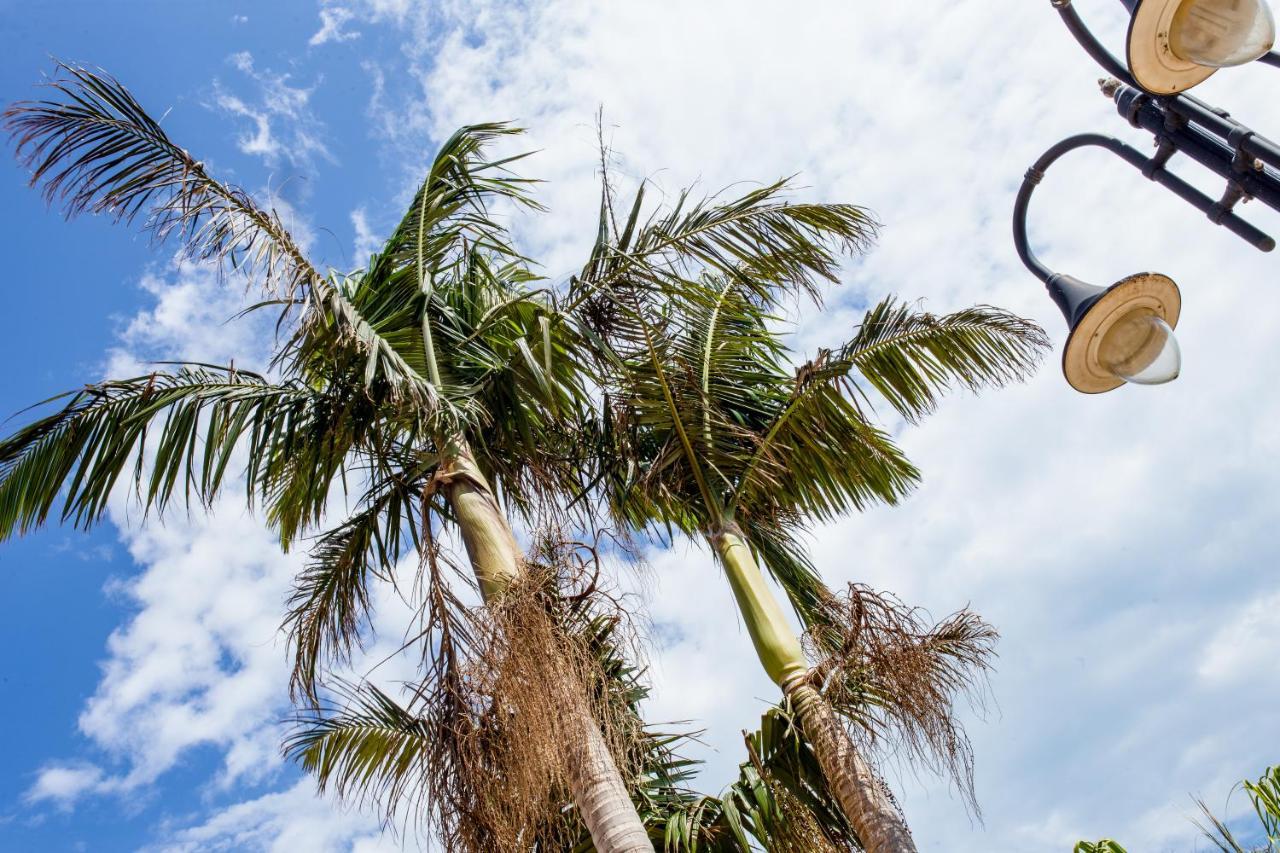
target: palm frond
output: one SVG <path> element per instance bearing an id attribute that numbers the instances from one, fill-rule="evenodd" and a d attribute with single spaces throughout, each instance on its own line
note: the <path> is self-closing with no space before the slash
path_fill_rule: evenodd
<path id="1" fill-rule="evenodd" d="M 254 373 L 199 367 L 97 384 L 51 399 L 67 401 L 59 411 L 28 424 L 0 442 L 0 540 L 43 524 L 65 488 L 61 518 L 87 528 L 101 518 L 116 482 L 130 469 L 135 492 L 144 507 L 162 512 L 177 493 L 188 503 L 211 501 L 219 491 L 237 446 L 247 445 L 249 502 L 284 477 L 294 460 L 290 456 L 304 432 L 314 429 L 320 413 L 329 409 L 329 399 L 300 383 L 274 384 Z"/>
<path id="2" fill-rule="evenodd" d="M 315 778 L 320 791 L 332 790 L 342 799 L 392 815 L 401 810 L 412 813 L 428 808 L 422 797 L 426 789 L 422 782 L 436 734 L 427 719 L 420 717 L 372 684 L 339 683 L 334 687 L 342 706 L 303 712 L 284 746 L 285 754 Z"/>
<path id="3" fill-rule="evenodd" d="M 1193 820 L 1194 824 L 1209 841 L 1222 853 L 1258 853 L 1244 847 L 1225 823 L 1213 813 L 1203 801 L 1197 798 L 1195 802 L 1207 823 L 1202 823 L 1198 820 Z M 1270 853 L 1265 850 L 1261 853 Z"/>
<path id="4" fill-rule="evenodd" d="M 774 512 L 768 508 L 773 504 L 812 519 L 828 520 L 878 502 L 895 504 L 919 481 L 919 473 L 885 430 L 871 423 L 849 395 L 839 385 L 824 381 L 802 366 L 786 396 L 777 398 L 771 422 L 761 429 L 748 458 L 740 467 L 731 504 L 745 512 Z"/>
<path id="5" fill-rule="evenodd" d="M 1028 379 L 1050 344 L 1043 330 L 1033 322 L 991 306 L 979 306 L 940 316 L 918 311 L 890 296 L 868 311 L 854 338 L 842 347 L 822 373 L 827 381 L 853 369 L 889 402 L 900 415 L 912 422 L 936 409 L 940 394 L 957 386 L 974 391 Z"/>
<path id="6" fill-rule="evenodd" d="M 311 550 L 306 567 L 296 576 L 285 622 L 294 650 L 294 663 L 290 681 L 291 692 L 314 703 L 318 701 L 322 667 L 326 662 L 349 662 L 352 649 L 360 645 L 362 630 L 367 626 L 370 612 L 370 576 L 385 580 L 402 555 L 406 533 L 415 547 L 421 543 L 417 519 L 421 514 L 417 484 L 423 472 L 406 472 L 370 487 L 362 501 L 362 508 L 336 527 L 319 537 Z"/>
<path id="7" fill-rule="evenodd" d="M 1246 780 L 1242 786 L 1250 798 L 1268 841 L 1271 846 L 1280 848 L 1280 765 L 1266 768 L 1263 774 L 1256 782 Z"/>
<path id="8" fill-rule="evenodd" d="M 60 203 L 68 216 L 83 212 L 102 213 L 129 223 L 144 213 L 147 228 L 160 240 L 176 236 L 190 257 L 229 263 L 229 267 L 249 273 L 259 272 L 269 288 L 288 296 L 304 296 L 322 280 L 292 238 L 275 211 L 263 211 L 243 189 L 212 179 L 200 161 L 175 144 L 121 83 L 103 72 L 58 62 L 59 76 L 45 84 L 56 93 L 55 99 L 16 102 L 3 112 L 4 126 L 16 144 L 18 156 L 32 169 L 31 185 L 43 184 L 46 200 Z"/>
<path id="9" fill-rule="evenodd" d="M 886 743 L 898 748 L 907 759 L 949 776 L 976 816 L 981 817 L 974 790 L 972 749 L 956 711 L 957 702 L 966 699 L 972 707 L 981 708 L 999 633 L 972 611 L 962 610 L 933 625 L 920 609 L 908 607 L 892 596 L 854 583 L 843 596 L 828 595 L 807 639 L 820 662 L 815 672 L 827 700 L 871 744 Z"/>
<path id="10" fill-rule="evenodd" d="M 47 201 L 60 203 L 68 217 L 85 212 L 107 215 L 130 224 L 141 216 L 156 240 L 178 239 L 186 256 L 254 277 L 286 307 L 302 304 L 308 324 L 324 316 L 368 355 L 367 384 L 380 373 L 402 393 L 429 407 L 436 403 L 431 389 L 373 330 L 346 297 L 337 281 L 321 274 L 306 257 L 274 209 L 262 209 L 245 189 L 215 180 L 188 151 L 178 146 L 121 83 L 104 72 L 58 63 L 59 76 L 45 84 L 57 94 L 53 99 L 16 102 L 3 112 L 3 123 L 16 145 L 18 157 L 32 169 L 31 185 L 42 185 Z"/>
<path id="11" fill-rule="evenodd" d="M 603 286 L 624 291 L 636 287 L 670 291 L 679 284 L 669 277 L 692 278 L 703 272 L 739 279 L 762 301 L 773 304 L 786 293 L 798 293 L 819 301 L 821 281 L 838 282 L 839 255 L 863 252 L 874 240 L 878 225 L 864 208 L 846 204 L 789 203 L 790 180 L 784 179 L 727 199 L 718 193 L 696 200 L 689 190 L 682 191 L 673 205 L 656 210 L 641 222 L 645 185 L 640 185 L 623 229 L 615 232 L 609 225 L 614 219 L 609 192 L 603 193 L 600 235 L 590 259 L 575 283 L 583 300 Z"/>
<path id="12" fill-rule="evenodd" d="M 463 264 L 468 250 L 476 249 L 507 257 L 519 257 L 512 247 L 505 228 L 495 218 L 491 206 L 503 202 L 535 210 L 544 209 L 525 190 L 538 181 L 514 175 L 508 166 L 530 155 L 522 154 L 491 161 L 485 157 L 485 149 L 498 138 L 523 134 L 523 129 L 501 122 L 465 126 L 457 130 L 438 150 L 427 174 L 401 222 L 370 265 L 369 275 L 379 281 L 404 266 L 414 268 L 416 283 L 432 282 Z"/>
<path id="13" fill-rule="evenodd" d="M 777 707 L 765 712 L 757 732 L 743 733 L 749 757 L 740 767 L 740 777 L 720 799 L 727 804 L 731 803 L 749 832 L 767 849 L 790 853 L 809 851 L 860 851 L 862 847 L 830 791 L 816 758 L 787 708 Z"/>
<path id="14" fill-rule="evenodd" d="M 1102 839 L 1096 842 L 1079 841 L 1073 848 L 1073 853 L 1127 853 L 1126 849 L 1117 842 L 1110 839 Z"/>

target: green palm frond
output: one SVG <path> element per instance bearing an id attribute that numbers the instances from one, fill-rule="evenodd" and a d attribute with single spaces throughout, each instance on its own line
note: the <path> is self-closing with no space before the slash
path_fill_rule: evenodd
<path id="1" fill-rule="evenodd" d="M 1127 853 L 1127 850 L 1116 841 L 1109 839 L 1103 839 L 1096 842 L 1089 842 L 1081 841 L 1076 844 L 1073 849 L 1073 853 Z"/>
<path id="2" fill-rule="evenodd" d="M 1273 847 L 1280 848 L 1280 765 L 1267 768 L 1257 781 L 1244 781 L 1243 786 L 1253 805 L 1268 841 Z"/>
<path id="3" fill-rule="evenodd" d="M 862 849 L 852 829 L 834 801 L 817 760 L 786 708 L 774 707 L 762 716 L 760 728 L 754 732 L 743 732 L 749 758 L 739 766 L 739 777 L 710 805 L 703 808 L 704 820 L 713 832 L 716 828 L 728 829 L 736 845 L 727 849 L 748 851 L 747 837 L 753 839 L 757 848 L 782 853 L 837 853 Z"/>
<path id="4" fill-rule="evenodd" d="M 315 778 L 320 791 L 333 790 L 341 799 L 385 812 L 420 811 L 428 806 L 422 799 L 424 766 L 436 735 L 429 722 L 372 684 L 338 683 L 334 689 L 343 706 L 305 712 L 284 745 L 285 754 Z"/>
<path id="5" fill-rule="evenodd" d="M 786 292 L 799 293 L 816 300 L 820 298 L 819 281 L 837 282 L 839 255 L 865 250 L 874 240 L 878 225 L 864 208 L 846 204 L 788 203 L 787 196 L 793 187 L 787 178 L 728 199 L 716 193 L 697 200 L 685 189 L 671 206 L 658 209 L 641 222 L 645 185 L 640 185 L 623 229 L 616 229 L 605 175 L 606 189 L 602 196 L 601 226 L 596 246 L 578 281 L 589 292 L 606 286 L 621 291 L 634 287 L 678 290 L 678 279 L 705 273 L 740 279 L 761 301 L 774 302 Z"/>
<path id="6" fill-rule="evenodd" d="M 485 150 L 494 140 L 523 133 L 521 128 L 500 122 L 463 126 L 439 148 L 428 173 L 399 225 L 369 266 L 370 276 L 380 280 L 400 268 L 413 267 L 417 282 L 433 280 L 456 269 L 465 259 L 464 245 L 505 256 L 518 257 L 504 228 L 494 218 L 489 206 L 503 202 L 535 210 L 544 209 L 525 190 L 537 180 L 518 177 L 509 170 L 510 165 L 530 155 L 521 154 L 496 160 L 485 159 Z"/>
<path id="7" fill-rule="evenodd" d="M 786 398 L 778 398 L 773 420 L 763 429 L 736 479 L 731 503 L 744 515 L 753 512 L 796 512 L 813 519 L 829 520 L 878 502 L 895 504 L 918 482 L 919 473 L 884 429 L 871 423 L 854 401 L 836 385 L 811 380 L 801 369 Z"/>
<path id="8" fill-rule="evenodd" d="M 940 394 L 957 386 L 973 391 L 986 387 L 998 387 L 1029 378 L 1049 344 L 1044 331 L 1032 322 L 991 306 L 980 306 L 941 316 L 918 311 L 890 296 L 867 312 L 854 338 L 844 345 L 821 372 L 826 378 L 854 369 L 905 418 L 912 422 L 935 409 Z"/>
<path id="9" fill-rule="evenodd" d="M 240 272 L 282 298 L 259 304 L 304 305 L 305 325 L 325 318 L 368 355 L 367 385 L 381 375 L 403 395 L 429 408 L 435 404 L 432 388 L 378 335 L 344 294 L 336 279 L 322 275 L 305 256 L 274 209 L 262 209 L 244 189 L 212 178 L 202 163 L 174 142 L 122 84 L 104 72 L 58 63 L 59 76 L 45 84 L 56 93 L 54 99 L 16 102 L 3 112 L 3 123 L 16 145 L 18 157 L 32 169 L 31 185 L 42 185 L 47 200 L 60 203 L 68 216 L 84 212 L 107 215 L 130 224 L 140 217 L 157 241 L 176 238 L 189 258 L 217 263 L 220 269 Z"/>
<path id="10" fill-rule="evenodd" d="M 368 621 L 371 608 L 369 586 L 371 578 L 389 580 L 389 574 L 405 551 L 406 534 L 412 546 L 420 547 L 421 488 L 427 466 L 418 471 L 402 472 L 370 487 L 361 502 L 361 508 L 339 525 L 317 538 L 304 569 L 296 576 L 285 622 L 294 651 L 294 663 L 290 681 L 291 691 L 314 703 L 318 701 L 322 666 L 332 662 L 347 662 Z"/>
<path id="11" fill-rule="evenodd" d="M 67 400 L 60 410 L 27 425 L 0 442 L 0 540 L 43 524 L 65 488 L 61 518 L 87 528 L 102 516 L 111 492 L 126 471 L 144 508 L 163 511 L 177 493 L 188 503 L 211 501 L 222 485 L 237 446 L 247 446 L 249 501 L 288 477 L 298 461 L 296 452 L 323 422 L 342 418 L 329 399 L 301 383 L 274 384 L 258 374 L 203 366 L 92 385 L 49 401 Z"/>
<path id="12" fill-rule="evenodd" d="M 31 185 L 43 184 L 46 199 L 61 203 L 68 216 L 82 212 L 103 213 L 129 223 L 145 213 L 146 226 L 160 241 L 174 235 L 192 258 L 227 262 L 232 268 L 261 274 L 269 287 L 290 297 L 306 295 L 323 281 L 286 230 L 277 212 L 262 210 L 243 189 L 213 179 L 198 160 L 170 140 L 162 128 L 118 81 L 102 72 L 58 62 L 59 76 L 45 84 L 55 93 L 55 99 L 16 102 L 3 112 L 4 126 L 16 143 L 18 155 L 32 170 Z"/>

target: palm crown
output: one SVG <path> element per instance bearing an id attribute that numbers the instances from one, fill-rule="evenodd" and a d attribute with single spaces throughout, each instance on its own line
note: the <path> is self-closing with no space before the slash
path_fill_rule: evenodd
<path id="1" fill-rule="evenodd" d="M 270 297 L 249 310 L 279 307 L 285 336 L 266 374 L 195 364 L 99 383 L 45 402 L 62 404 L 0 442 L 0 538 L 41 525 L 60 501 L 62 518 L 87 527 L 101 519 L 113 490 L 128 479 L 144 508 L 163 513 L 174 500 L 206 504 L 242 469 L 249 503 L 260 502 L 285 547 L 320 529 L 291 601 L 288 621 L 296 647 L 294 686 L 315 703 L 325 662 L 349 655 L 368 618 L 371 578 L 386 576 L 409 544 L 421 548 L 436 519 L 448 521 L 456 510 L 438 491 L 463 456 L 506 505 L 520 513 L 561 515 L 603 477 L 632 484 L 619 515 L 639 525 L 661 520 L 691 531 L 737 514 L 785 544 L 785 526 L 805 512 L 821 515 L 904 489 L 915 474 L 851 401 L 832 391 L 856 364 L 888 363 L 908 345 L 855 348 L 810 367 L 804 382 L 793 381 L 767 328 L 777 291 L 817 292 L 819 281 L 835 279 L 840 250 L 864 248 L 875 231 L 869 216 L 854 205 L 788 204 L 785 180 L 730 198 L 689 196 L 643 217 L 643 186 L 624 221 L 616 220 L 606 179 L 596 249 L 562 296 L 542 286 L 495 216 L 494 207 L 539 209 L 505 159 L 487 159 L 486 144 L 519 131 L 502 123 L 465 127 L 445 143 L 387 244 L 356 273 L 319 273 L 272 210 L 260 208 L 248 192 L 213 179 L 198 160 L 176 145 L 121 85 L 103 73 L 63 65 L 51 100 L 13 104 L 3 117 L 38 185 L 70 215 L 87 211 L 143 223 L 159 240 L 175 238 L 186 254 L 262 283 Z M 855 438 L 885 458 L 778 491 L 789 469 L 818 475 Z M 582 413 L 600 387 L 617 403 L 600 434 L 629 469 L 599 456 Z M 919 409 L 929 406 L 929 392 L 901 379 L 887 386 Z M 355 500 L 345 520 L 323 530 L 335 491 Z M 974 382 L 1000 377 L 997 351 L 978 337 L 973 350 L 993 362 Z M 914 353 L 932 351 L 929 335 L 921 331 Z M 345 752 L 359 773 L 367 753 Z M 939 370 L 965 378 L 939 353 Z M 379 777 L 394 792 L 403 775 Z M 658 295 L 675 300 L 655 312 Z"/>
<path id="2" fill-rule="evenodd" d="M 957 386 L 975 390 L 1022 379 L 1032 371 L 1047 340 L 1035 324 L 985 305 L 940 317 L 917 311 L 891 297 L 870 309 L 851 339 L 794 368 L 779 330 L 783 320 L 777 312 L 786 290 L 752 278 L 746 270 L 733 275 L 705 275 L 680 279 L 677 285 L 611 292 L 617 313 L 603 333 L 613 360 L 606 365 L 608 404 L 603 412 L 607 490 L 614 514 L 632 527 L 671 526 L 685 533 L 713 532 L 729 521 L 740 525 L 808 623 L 820 599 L 816 578 L 795 537 L 809 523 L 830 520 L 876 502 L 895 503 L 918 483 L 920 474 L 870 412 L 875 394 L 911 423 L 933 410 L 944 392 Z"/>

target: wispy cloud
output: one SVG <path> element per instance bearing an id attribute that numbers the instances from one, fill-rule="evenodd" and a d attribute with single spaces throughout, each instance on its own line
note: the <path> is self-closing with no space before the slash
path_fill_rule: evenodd
<path id="1" fill-rule="evenodd" d="M 248 120 L 249 128 L 238 136 L 237 145 L 243 153 L 260 158 L 268 165 L 273 167 L 285 162 L 295 167 L 309 168 L 318 160 L 336 162 L 324 141 L 325 127 L 310 108 L 310 98 L 315 89 L 291 85 L 291 75 L 274 73 L 270 69 L 258 70 L 250 52 L 242 51 L 228 58 L 232 66 L 255 85 L 256 92 L 249 100 L 235 93 L 219 80 L 214 81 L 214 106 L 225 114 Z"/>
<path id="2" fill-rule="evenodd" d="M 350 216 L 354 234 L 353 265 L 364 265 L 370 255 L 380 249 L 384 241 L 373 230 L 369 223 L 365 208 L 361 207 L 351 212 Z"/>
<path id="3" fill-rule="evenodd" d="M 104 774 L 100 767 L 85 763 L 65 764 L 54 763 L 45 766 L 37 773 L 36 780 L 26 794 L 24 798 L 28 804 L 36 805 L 50 800 L 62 809 L 70 809 L 79 798 L 88 793 L 102 793 Z"/>
<path id="4" fill-rule="evenodd" d="M 1066 389 L 1051 362 L 1031 385 L 952 402 L 919 429 L 889 422 L 926 474 L 925 486 L 901 507 L 873 511 L 815 531 L 812 551 L 831 585 L 863 580 L 942 614 L 970 603 L 1004 632 L 993 716 L 971 721 L 986 826 L 975 826 L 943 783 L 888 763 L 921 840 L 956 850 L 1061 851 L 1078 837 L 1119 836 L 1133 849 L 1187 848 L 1186 793 L 1224 791 L 1262 768 L 1280 686 L 1264 675 L 1274 659 L 1280 589 L 1274 576 L 1274 522 L 1280 511 L 1280 401 L 1264 370 L 1280 360 L 1280 291 L 1239 283 L 1274 280 L 1274 261 L 1255 256 L 1119 164 L 1085 155 L 1054 170 L 1035 201 L 1032 234 L 1052 263 L 1102 284 L 1148 266 L 1174 274 L 1184 285 L 1184 374 L 1176 385 L 1083 399 Z M 597 200 L 594 114 L 604 103 L 622 190 L 650 175 L 661 190 L 801 173 L 802 197 L 858 201 L 887 223 L 881 246 L 851 267 L 826 309 L 801 312 L 798 345 L 804 351 L 847 337 L 866 302 L 893 291 L 940 311 L 986 301 L 1040 319 L 1061 342 L 1060 317 L 1014 259 L 1007 228 L 1015 183 L 1039 151 L 1068 132 L 1097 128 L 1146 145 L 1092 89 L 1096 70 L 1071 42 L 1046 4 L 953 3 L 924 25 L 914 4 L 817 3 L 800 12 L 773 4 L 576 4 L 381 2 L 321 4 L 320 14 L 350 11 L 333 33 L 378 21 L 399 26 L 404 57 L 388 49 L 366 60 L 386 142 L 418 153 L 463 123 L 513 117 L 533 130 L 514 145 L 543 151 L 527 163 L 556 215 L 515 220 L 522 246 L 554 277 L 574 268 L 589 249 Z M 67 803 L 127 778 L 155 779 L 200 744 L 223 755 L 220 785 L 234 786 L 270 755 L 283 700 L 283 652 L 275 629 L 291 569 L 262 528 L 227 505 L 211 521 L 135 531 L 123 510 L 117 517 L 143 574 L 122 588 L 134 613 L 112 638 L 103 677 L 81 723 L 102 762 L 49 764 L 30 792 L 34 802 Z M 740 729 L 753 727 L 774 690 L 757 667 L 720 575 L 706 551 L 684 544 L 648 555 L 652 575 L 641 585 L 655 623 L 672 626 L 653 655 L 653 719 L 695 719 L 707 727 L 703 788 L 718 791 L 742 757 Z M 363 835 L 337 826 L 303 787 L 292 787 L 165 830 L 176 849 L 298 848 L 293 839 L 350 850 Z M 218 289 L 185 276 L 157 276 L 155 307 L 127 326 L 115 362 L 123 368 L 165 348 L 214 360 L 254 347 L 225 326 Z M 306 90 L 239 53 L 232 63 L 258 90 L 221 107 L 245 123 L 242 149 L 270 163 L 325 156 L 296 138 L 298 124 L 319 136 Z M 1241 69 L 1209 82 L 1207 99 L 1252 106 L 1256 123 L 1279 123 L 1267 70 Z M 350 214 L 358 264 L 375 239 L 364 207 Z M 1119 9 L 1096 10 L 1107 38 L 1123 34 Z M 1244 212 L 1275 231 L 1280 218 L 1252 204 Z M 289 815 L 314 819 L 317 834 L 302 836 Z M 387 600 L 387 636 L 397 637 L 395 601 Z M 418 161 L 406 167 L 406 185 L 421 177 Z"/>
<path id="5" fill-rule="evenodd" d="M 342 42 L 359 38 L 361 34 L 357 31 L 346 31 L 342 29 L 355 15 L 351 9 L 341 6 L 335 6 L 320 9 L 321 28 L 310 38 L 308 44 L 313 47 L 319 46 L 331 42 Z"/>

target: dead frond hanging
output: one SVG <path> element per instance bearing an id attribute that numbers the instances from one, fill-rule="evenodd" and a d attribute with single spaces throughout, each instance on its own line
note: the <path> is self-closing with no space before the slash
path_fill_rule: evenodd
<path id="1" fill-rule="evenodd" d="M 901 748 L 908 760 L 948 774 L 976 816 L 981 814 L 974 794 L 972 746 L 957 715 L 956 702 L 961 699 L 982 710 L 998 632 L 971 610 L 961 610 L 932 625 L 922 609 L 909 607 L 895 597 L 860 584 L 851 584 L 844 595 L 829 597 L 822 606 L 823 618 L 809 630 L 808 642 L 820 665 L 813 671 L 819 687 L 835 709 L 849 722 L 852 735 L 881 753 Z"/>

